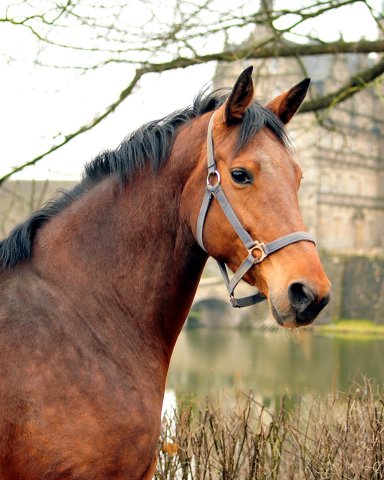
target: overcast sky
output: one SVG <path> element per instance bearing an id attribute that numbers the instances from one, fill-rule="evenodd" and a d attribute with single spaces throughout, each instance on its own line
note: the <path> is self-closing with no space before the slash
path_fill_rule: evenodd
<path id="1" fill-rule="evenodd" d="M 1 107 L 0 122 L 1 156 L 0 175 L 7 173 L 12 166 L 24 163 L 52 147 L 52 138 L 61 132 L 67 134 L 76 131 L 78 125 L 83 125 L 92 120 L 93 116 L 115 101 L 118 95 L 128 84 L 132 75 L 132 67 L 125 70 L 111 64 L 102 71 L 73 80 L 73 73 L 63 72 L 48 68 L 44 69 L 33 66 L 31 39 L 27 31 L 15 26 L 0 24 L 0 103 Z M 18 175 L 18 178 L 58 178 L 77 179 L 85 162 L 90 160 L 102 149 L 115 148 L 126 135 L 147 121 L 162 117 L 175 110 L 189 104 L 198 90 L 210 82 L 216 65 L 211 64 L 159 74 L 150 74 L 142 78 L 134 93 L 122 103 L 113 114 L 92 130 L 73 140 L 67 145 Z M 341 16 L 334 12 L 323 20 L 313 23 L 312 27 L 320 32 L 325 40 L 336 40 L 341 30 L 346 41 L 352 41 L 364 35 L 373 40 L 375 36 L 375 25 L 361 5 L 356 5 L 346 13 L 346 9 Z M 24 61 L 7 64 L 1 54 L 9 49 Z M 373 0 L 378 8 L 382 0 Z M 4 14 L 0 4 L 0 17 Z"/>

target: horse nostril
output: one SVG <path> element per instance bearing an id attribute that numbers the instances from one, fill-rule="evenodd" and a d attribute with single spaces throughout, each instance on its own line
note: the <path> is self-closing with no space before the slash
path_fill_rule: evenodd
<path id="1" fill-rule="evenodd" d="M 288 287 L 288 297 L 290 305 L 295 309 L 297 313 L 303 313 L 307 309 L 309 305 L 313 304 L 314 300 L 315 300 L 316 296 L 310 288 L 304 284 L 299 282 L 292 282 Z"/>

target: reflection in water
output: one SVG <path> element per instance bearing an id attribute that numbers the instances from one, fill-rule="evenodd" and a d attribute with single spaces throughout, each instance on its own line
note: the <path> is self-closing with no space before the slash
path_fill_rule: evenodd
<path id="1" fill-rule="evenodd" d="M 307 332 L 301 332 L 300 336 L 294 335 L 289 337 L 281 331 L 273 331 L 267 332 L 251 331 L 197 329 L 182 331 L 174 351 L 168 376 L 167 387 L 176 391 L 179 399 L 193 395 L 196 400 L 203 401 L 207 393 L 216 394 L 223 391 L 233 397 L 237 387 L 245 393 L 252 389 L 256 397 L 268 406 L 286 393 L 294 402 L 300 397 L 311 395 L 326 395 L 332 392 L 333 383 L 337 391 L 347 391 L 355 380 L 361 382 L 363 375 L 376 381 L 381 385 L 384 381 L 384 340 L 368 339 L 364 340 L 342 339 L 324 337 Z"/>

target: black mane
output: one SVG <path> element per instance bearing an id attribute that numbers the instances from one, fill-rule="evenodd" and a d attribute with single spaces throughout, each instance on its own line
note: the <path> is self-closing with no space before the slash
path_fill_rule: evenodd
<path id="1" fill-rule="evenodd" d="M 101 153 L 93 160 L 86 164 L 81 182 L 69 191 L 61 191 L 61 195 L 50 201 L 39 210 L 30 215 L 24 222 L 15 227 L 7 238 L 0 242 L 0 262 L 3 268 L 11 267 L 23 260 L 29 259 L 32 253 L 32 247 L 34 236 L 38 228 L 107 176 L 114 175 L 121 186 L 128 180 L 132 180 L 135 173 L 139 171 L 147 162 L 151 163 L 155 173 L 161 167 L 168 157 L 174 141 L 178 127 L 194 118 L 216 109 L 223 104 L 229 93 L 229 90 L 220 90 L 206 95 L 201 91 L 197 96 L 191 106 L 173 113 L 165 118 L 147 123 L 131 134 L 124 140 L 116 150 L 107 150 Z M 238 151 L 245 147 L 258 131 L 265 126 L 272 130 L 281 142 L 288 147 L 290 142 L 283 124 L 273 113 L 254 101 L 244 115 L 238 137 L 237 147 Z"/>

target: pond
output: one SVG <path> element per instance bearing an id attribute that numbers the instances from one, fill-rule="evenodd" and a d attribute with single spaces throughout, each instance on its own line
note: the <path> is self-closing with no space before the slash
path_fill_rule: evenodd
<path id="1" fill-rule="evenodd" d="M 267 406 L 275 403 L 284 395 L 288 395 L 293 402 L 309 395 L 324 396 L 335 391 L 346 392 L 355 381 L 361 384 L 364 376 L 374 380 L 375 385 L 382 385 L 384 381 L 384 340 L 371 337 L 353 337 L 335 338 L 320 335 L 305 331 L 288 334 L 281 331 L 198 329 L 183 329 L 175 348 L 170 367 L 167 382 L 167 393 L 176 396 L 179 401 L 189 397 L 198 402 L 203 402 L 207 394 L 220 398 L 226 395 L 233 398 L 238 390 L 248 393 L 252 388 L 255 398 Z"/>

